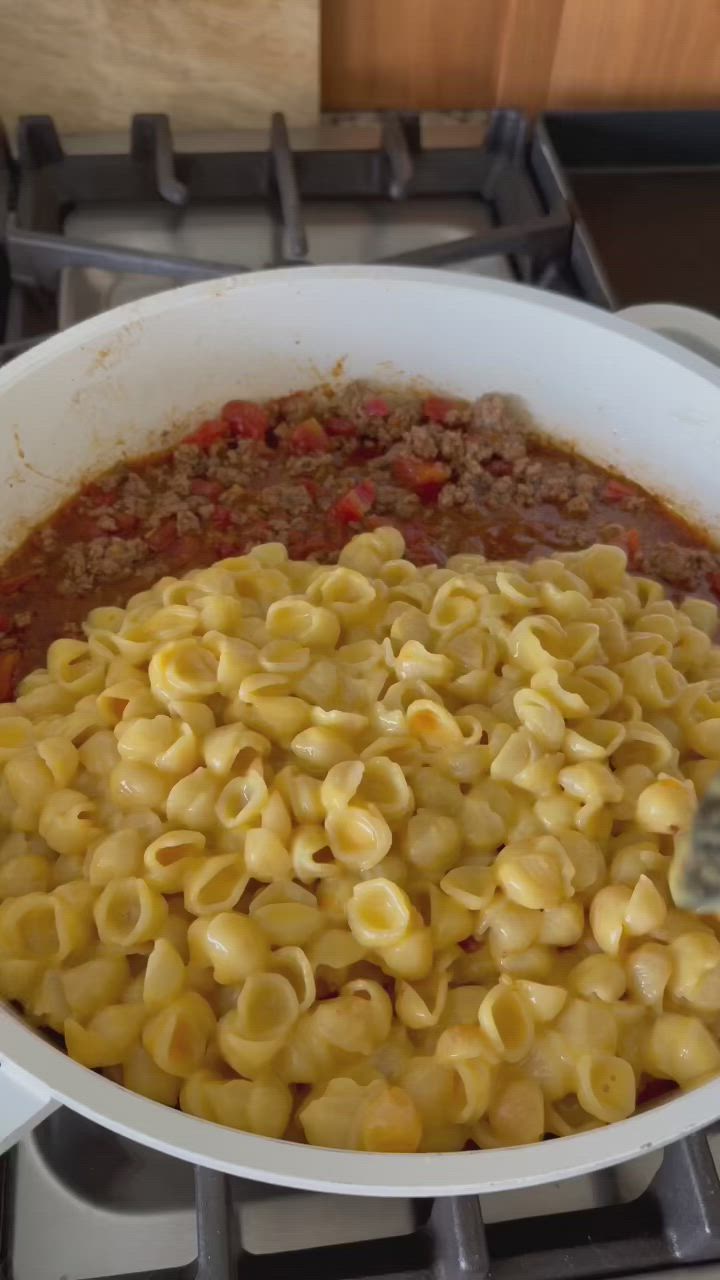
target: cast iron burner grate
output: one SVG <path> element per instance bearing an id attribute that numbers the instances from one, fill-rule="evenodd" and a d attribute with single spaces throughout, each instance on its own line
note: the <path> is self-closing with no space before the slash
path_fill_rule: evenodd
<path id="1" fill-rule="evenodd" d="M 196 1222 L 197 1258 L 180 1264 L 143 1269 L 135 1254 L 129 1271 L 122 1270 L 122 1247 L 108 1245 L 107 1264 L 91 1275 L 77 1256 L 83 1280 L 283 1280 L 296 1280 L 298 1274 L 312 1280 L 515 1280 L 605 1280 L 720 1260 L 720 1181 L 706 1134 L 694 1135 L 667 1148 L 646 1189 L 629 1201 L 566 1211 L 572 1200 L 562 1183 L 553 1187 L 553 1202 L 564 1206 L 563 1212 L 484 1223 L 479 1197 L 471 1196 L 407 1202 L 406 1228 L 383 1236 L 301 1248 L 290 1248 L 293 1213 L 309 1217 L 318 1201 L 329 1219 L 339 1198 L 343 1206 L 361 1204 L 350 1198 L 326 1197 L 248 1182 L 199 1167 L 192 1171 L 180 1161 L 151 1153 L 61 1108 L 26 1142 L 24 1151 L 11 1153 L 0 1162 L 0 1273 L 5 1280 L 23 1280 L 29 1274 L 27 1257 L 15 1267 L 17 1209 L 30 1187 L 17 1167 L 23 1161 L 50 1169 L 64 1204 L 73 1202 L 72 1232 L 93 1231 L 93 1199 L 115 1197 L 115 1212 L 127 1222 L 118 1239 L 125 1242 L 132 1229 L 134 1199 L 152 1215 L 151 1194 L 173 1206 L 185 1203 Z M 62 1280 L 77 1280 L 78 1271 L 62 1253 L 67 1230 L 43 1214 L 43 1203 L 35 1203 L 24 1228 L 44 1238 Z M 271 1225 L 269 1247 L 256 1252 L 253 1226 L 243 1227 L 244 1211 L 262 1202 Z M 383 1229 L 376 1216 L 374 1230 L 380 1236 Z M 594 1176 L 612 1178 L 612 1172 Z"/>
<path id="2" fill-rule="evenodd" d="M 695 1135 L 667 1149 L 661 1167 L 647 1191 L 635 1202 L 576 1213 L 494 1224 L 485 1228 L 478 1197 L 453 1197 L 415 1203 L 419 1229 L 409 1236 L 276 1254 L 253 1255 L 244 1249 L 240 1231 L 233 1241 L 228 1208 L 228 1179 L 214 1171 L 195 1170 L 199 1257 L 194 1271 L 186 1268 L 143 1276 L 141 1280 L 289 1280 L 301 1275 L 322 1280 L 452 1280 L 513 1280 L 520 1275 L 526 1280 L 577 1280 L 633 1274 L 677 1265 L 720 1260 L 720 1183 L 705 1137 Z M 278 1230 L 282 1230 L 282 1204 L 278 1206 Z M 130 1276 L 116 1276 L 111 1280 L 130 1280 Z"/>
<path id="3" fill-rule="evenodd" d="M 520 113 L 501 110 L 489 114 L 482 144 L 425 146 L 421 116 L 387 113 L 375 118 L 380 145 L 349 146 L 343 128 L 326 119 L 322 145 L 292 150 L 284 116 L 274 114 L 265 148 L 176 150 L 166 115 L 134 115 L 127 153 L 78 153 L 65 150 L 51 117 L 23 117 L 18 127 L 16 156 L 0 128 L 0 362 L 56 330 L 59 274 L 68 267 L 102 268 L 115 272 L 159 276 L 181 284 L 248 269 L 234 262 L 201 260 L 79 239 L 65 231 L 67 217 L 85 206 L 139 207 L 153 205 L 180 212 L 199 204 L 238 209 L 260 203 L 273 221 L 273 250 L 268 266 L 300 266 L 311 262 L 303 202 L 325 202 L 329 211 L 358 198 L 382 204 L 469 196 L 488 210 L 490 225 L 470 234 L 374 260 L 386 263 L 446 267 L 482 257 L 508 255 L 518 279 L 608 305 L 612 302 L 602 274 L 573 222 L 570 207 L 551 168 L 530 160 L 528 123 Z"/>

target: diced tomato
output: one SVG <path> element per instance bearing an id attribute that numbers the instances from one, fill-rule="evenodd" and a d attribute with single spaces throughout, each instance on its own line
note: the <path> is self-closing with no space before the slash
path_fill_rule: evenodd
<path id="1" fill-rule="evenodd" d="M 269 524 L 263 521 L 257 521 L 242 532 L 238 530 L 233 538 L 228 538 L 220 542 L 217 549 L 219 558 L 229 558 L 246 554 L 255 545 L 273 540 L 273 531 Z"/>
<path id="2" fill-rule="evenodd" d="M 270 419 L 267 410 L 262 406 L 251 401 L 233 400 L 226 403 L 221 412 L 221 419 L 230 425 L 233 434 L 239 438 L 247 439 L 264 440 L 270 425 Z"/>
<path id="3" fill-rule="evenodd" d="M 206 497 L 213 502 L 219 497 L 224 488 L 223 484 L 219 481 L 201 477 L 196 477 L 191 480 L 190 488 L 193 495 Z"/>
<path id="4" fill-rule="evenodd" d="M 611 504 L 623 506 L 631 499 L 637 496 L 637 490 L 630 485 L 618 479 L 611 478 L 607 483 L 603 492 L 603 500 Z"/>
<path id="5" fill-rule="evenodd" d="M 321 424 L 314 418 L 309 418 L 292 428 L 288 437 L 288 446 L 291 452 L 298 454 L 305 454 L 325 452 L 331 448 L 330 439 Z"/>
<path id="6" fill-rule="evenodd" d="M 372 506 L 375 500 L 376 492 L 373 482 L 368 480 L 360 483 L 352 488 L 335 503 L 330 512 L 330 516 L 346 524 L 360 522 Z"/>
<path id="7" fill-rule="evenodd" d="M 637 528 L 632 528 L 628 530 L 626 542 L 628 555 L 631 566 L 636 562 L 641 549 L 640 536 Z"/>
<path id="8" fill-rule="evenodd" d="M 197 536 L 191 535 L 183 535 L 175 540 L 167 549 L 169 556 L 174 564 L 179 566 L 187 564 L 196 559 L 201 548 L 201 541 Z"/>
<path id="9" fill-rule="evenodd" d="M 98 484 L 91 484 L 85 490 L 83 496 L 88 499 L 97 507 L 104 506 L 102 507 L 111 506 L 117 501 L 118 495 L 118 490 L 103 490 Z"/>
<path id="10" fill-rule="evenodd" d="M 385 419 L 390 415 L 390 408 L 386 400 L 381 397 L 372 397 L 363 403 L 363 409 L 367 417 Z"/>
<path id="11" fill-rule="evenodd" d="M 636 528 L 622 528 L 610 539 L 614 545 L 620 546 L 627 553 L 629 569 L 636 568 L 641 549 L 640 534 Z"/>
<path id="12" fill-rule="evenodd" d="M 440 490 L 450 477 L 450 468 L 440 461 L 427 461 L 408 456 L 401 456 L 394 459 L 392 466 L 394 478 L 400 484 L 415 491 L 424 502 L 430 503 L 436 500 Z"/>
<path id="13" fill-rule="evenodd" d="M 14 651 L 0 652 L 0 702 L 6 702 L 13 698 L 15 684 L 20 658 L 19 652 Z"/>
<path id="14" fill-rule="evenodd" d="M 148 534 L 146 539 L 148 543 L 154 551 L 166 551 L 177 538 L 177 526 L 175 516 L 168 518 Z"/>
<path id="15" fill-rule="evenodd" d="M 109 536 L 108 531 L 102 529 L 95 519 L 90 516 L 78 516 L 73 523 L 73 536 L 75 540 L 88 542 L 100 537 Z"/>
<path id="16" fill-rule="evenodd" d="M 12 618 L 9 615 L 0 613 L 0 633 L 4 634 L 11 630 L 13 626 Z"/>
<path id="17" fill-rule="evenodd" d="M 233 523 L 233 513 L 229 507 L 219 504 L 215 506 L 211 519 L 213 526 L 224 531 L 230 528 Z"/>
<path id="18" fill-rule="evenodd" d="M 674 1082 L 666 1079 L 647 1078 L 641 1083 L 637 1097 L 637 1105 L 640 1106 L 656 1101 L 664 1097 L 669 1093 L 675 1091 L 677 1087 Z"/>
<path id="19" fill-rule="evenodd" d="M 357 428 L 355 424 L 348 419 L 340 417 L 333 417 L 325 422 L 325 430 L 330 437 L 351 438 L 357 435 Z"/>
<path id="20" fill-rule="evenodd" d="M 446 557 L 441 548 L 431 541 L 427 531 L 424 527 L 407 521 L 399 526 L 406 543 L 406 556 L 417 565 L 422 565 L 435 563 L 441 565 L 445 563 Z"/>
<path id="21" fill-rule="evenodd" d="M 476 952 L 481 949 L 482 945 L 481 941 L 472 936 L 470 936 L 459 942 L 459 945 L 464 952 L 471 954 Z"/>
<path id="22" fill-rule="evenodd" d="M 708 583 L 712 592 L 720 599 L 720 572 L 716 571 L 708 574 Z"/>
<path id="23" fill-rule="evenodd" d="M 317 482 L 311 478 L 304 477 L 300 479 L 300 482 L 305 489 L 311 499 L 315 502 L 319 495 L 319 486 Z"/>
<path id="24" fill-rule="evenodd" d="M 437 396 L 429 396 L 423 402 L 422 409 L 423 415 L 427 420 L 444 425 L 447 423 L 449 416 L 457 407 L 455 402 L 446 398 Z"/>
<path id="25" fill-rule="evenodd" d="M 138 517 L 130 513 L 123 512 L 115 514 L 115 519 L 117 527 L 117 531 L 120 535 L 127 536 L 137 531 L 139 523 Z"/>
<path id="26" fill-rule="evenodd" d="M 231 429 L 231 423 L 217 419 L 211 419 L 204 422 L 184 439 L 183 443 L 193 445 L 203 449 L 208 449 L 214 444 L 227 437 Z"/>
<path id="27" fill-rule="evenodd" d="M 265 521 L 258 520 L 246 529 L 246 540 L 245 545 L 249 547 L 275 540 L 274 531 L 270 524 Z"/>
<path id="28" fill-rule="evenodd" d="M 350 465 L 357 465 L 375 459 L 383 454 L 385 451 L 384 447 L 376 443 L 362 441 L 358 446 L 349 456 L 347 460 Z"/>
<path id="29" fill-rule="evenodd" d="M 506 459 L 498 458 L 493 458 L 487 464 L 485 469 L 494 477 L 503 477 L 511 474 L 513 470 L 512 463 Z"/>
<path id="30" fill-rule="evenodd" d="M 217 544 L 217 559 L 225 559 L 233 557 L 240 554 L 236 544 L 230 541 L 222 541 Z"/>
<path id="31" fill-rule="evenodd" d="M 7 597 L 12 596 L 18 593 L 32 581 L 37 575 L 33 573 L 21 573 L 0 581 L 0 597 Z"/>
<path id="32" fill-rule="evenodd" d="M 402 532 L 404 527 L 402 523 L 391 516 L 371 515 L 367 517 L 366 524 L 367 529 L 372 530 L 383 527 L 392 527 L 397 529 Z"/>
<path id="33" fill-rule="evenodd" d="M 307 559 L 313 556 L 321 556 L 327 554 L 330 549 L 330 543 L 326 535 L 320 532 L 313 534 L 303 535 L 299 533 L 295 534 L 291 532 L 289 536 L 291 557 L 295 559 Z"/>

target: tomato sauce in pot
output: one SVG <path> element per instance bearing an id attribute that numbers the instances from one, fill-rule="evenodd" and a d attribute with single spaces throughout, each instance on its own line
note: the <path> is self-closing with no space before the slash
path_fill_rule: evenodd
<path id="1" fill-rule="evenodd" d="M 418 563 L 440 562 L 458 552 L 481 553 L 492 559 L 526 559 L 558 549 L 578 549 L 596 542 L 618 543 L 626 550 L 631 570 L 659 579 L 675 595 L 720 596 L 720 557 L 703 534 L 638 485 L 551 444 L 521 421 L 509 400 L 491 393 L 472 403 L 443 396 L 378 390 L 356 382 L 341 389 L 322 386 L 261 404 L 235 399 L 164 452 L 118 465 L 88 484 L 26 539 L 0 569 L 0 701 L 12 697 L 18 678 L 43 662 L 49 642 L 61 635 L 81 635 L 81 621 L 98 604 L 120 604 L 164 575 L 178 575 L 269 540 L 283 541 L 292 557 L 332 560 L 347 540 L 361 530 L 392 523 L 404 533 L 408 557 Z"/>

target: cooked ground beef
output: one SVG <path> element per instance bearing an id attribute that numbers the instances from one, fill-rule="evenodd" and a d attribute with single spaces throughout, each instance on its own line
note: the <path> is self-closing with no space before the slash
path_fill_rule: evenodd
<path id="1" fill-rule="evenodd" d="M 512 399 L 493 393 L 472 402 L 380 389 L 357 381 L 340 390 L 322 386 L 260 405 L 235 400 L 160 455 L 116 467 L 91 484 L 26 541 L 0 574 L 0 606 L 4 596 L 12 612 L 0 615 L 0 692 L 3 696 L 3 669 L 24 638 L 14 674 L 40 662 L 48 643 L 57 634 L 79 634 L 78 622 L 98 603 L 124 601 L 155 578 L 242 551 L 256 542 L 275 538 L 286 543 L 293 556 L 331 558 L 357 530 L 391 521 L 404 531 L 409 555 L 420 563 L 439 562 L 460 549 L 513 559 L 609 539 L 626 547 L 632 568 L 660 579 L 676 592 L 720 593 L 720 559 L 703 538 L 642 489 L 540 439 Z"/>
<path id="2" fill-rule="evenodd" d="M 674 542 L 662 541 L 655 544 L 649 544 L 640 551 L 637 557 L 637 569 L 651 577 L 662 578 L 674 587 L 690 590 L 694 590 L 698 581 L 710 574 L 717 568 L 718 559 L 715 553 L 704 547 L 684 546 Z"/>

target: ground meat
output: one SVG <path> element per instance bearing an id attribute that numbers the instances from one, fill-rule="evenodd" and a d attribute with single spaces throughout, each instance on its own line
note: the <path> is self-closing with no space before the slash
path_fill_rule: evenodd
<path id="1" fill-rule="evenodd" d="M 39 536 L 39 540 L 42 550 L 48 553 L 54 551 L 58 541 L 58 535 L 56 531 L 53 527 L 48 525 L 41 530 Z"/>
<path id="2" fill-rule="evenodd" d="M 689 590 L 693 588 L 702 574 L 707 574 L 714 569 L 717 558 L 708 550 L 702 547 L 682 546 L 675 542 L 660 542 L 643 548 L 636 558 L 634 567 L 640 572 L 664 579 L 672 584 Z"/>
<path id="3" fill-rule="evenodd" d="M 565 505 L 565 509 L 568 515 L 578 518 L 584 518 L 589 514 L 590 508 L 590 503 L 589 499 L 582 495 L 578 494 L 567 501 Z"/>
<path id="4" fill-rule="evenodd" d="M 646 504 L 646 498 L 644 494 L 630 495 L 625 501 L 624 505 L 624 509 L 630 512 L 637 512 L 642 510 Z"/>
<path id="5" fill-rule="evenodd" d="M 407 447 L 414 456 L 421 459 L 436 459 L 442 446 L 442 437 L 444 433 L 444 428 L 439 428 L 432 424 L 413 425 L 408 431 L 406 437 Z"/>
<path id="6" fill-rule="evenodd" d="M 448 483 L 443 486 L 438 496 L 438 502 L 441 509 L 460 508 L 468 508 L 477 501 L 477 493 L 470 479 L 456 483 Z"/>
<path id="7" fill-rule="evenodd" d="M 337 396 L 335 390 L 331 387 L 322 385 L 307 391 L 296 392 L 275 402 L 275 409 L 272 416 L 277 417 L 286 422 L 295 424 L 312 417 L 320 418 L 332 413 L 337 406 Z M 361 384 L 357 383 L 350 385 L 358 388 L 358 395 Z"/>
<path id="8" fill-rule="evenodd" d="M 176 518 L 177 532 L 181 535 L 198 531 L 201 527 L 201 522 L 197 515 L 190 509 L 186 507 L 178 509 Z"/>
<path id="9" fill-rule="evenodd" d="M 122 499 L 127 502 L 134 502 L 138 504 L 144 500 L 150 498 L 152 491 L 148 482 L 135 471 L 129 471 L 122 483 Z"/>
<path id="10" fill-rule="evenodd" d="M 59 634 L 81 634 L 78 623 L 95 604 L 123 603 L 156 579 L 246 552 L 255 543 L 275 538 L 286 543 L 292 556 L 332 561 L 352 534 L 386 521 L 401 528 L 409 557 L 419 564 L 443 564 L 455 552 L 473 552 L 495 558 L 521 559 L 604 540 L 624 547 L 632 570 L 659 577 L 677 596 L 688 591 L 720 596 L 720 558 L 693 530 L 637 486 L 539 438 L 517 404 L 494 392 L 472 403 L 355 383 L 342 388 L 322 387 L 284 397 L 240 417 L 220 415 L 197 426 L 184 441 L 148 459 L 120 465 L 89 486 L 31 538 L 0 572 L 0 651 L 22 650 L 22 670 L 43 662 L 48 642 Z M 294 430 L 310 418 L 317 424 L 309 433 Z"/>
<path id="11" fill-rule="evenodd" d="M 610 522 L 601 525 L 598 529 L 598 539 L 602 542 L 612 544 L 618 543 L 624 533 L 624 526 L 617 522 Z"/>
<path id="12" fill-rule="evenodd" d="M 393 515 L 400 519 L 409 519 L 416 515 L 421 509 L 421 503 L 419 498 L 416 494 L 400 488 L 396 485 L 379 483 L 376 488 L 375 510 L 380 514 Z"/>
<path id="13" fill-rule="evenodd" d="M 313 502 L 305 486 L 301 483 L 285 483 L 268 487 L 257 496 L 255 509 L 267 525 L 268 533 L 274 540 L 285 541 L 290 530 L 299 528 L 307 525 L 309 513 L 313 511 Z"/>
<path id="14" fill-rule="evenodd" d="M 293 476 L 312 476 L 319 472 L 324 472 L 328 470 L 328 462 L 323 454 L 315 453 L 310 453 L 305 455 L 289 456 L 286 463 L 286 471 Z"/>
<path id="15" fill-rule="evenodd" d="M 233 483 L 229 487 L 222 491 L 220 496 L 223 506 L 230 507 L 240 506 L 247 503 L 247 490 L 245 486 L 237 483 Z"/>
<path id="16" fill-rule="evenodd" d="M 257 449 L 253 450 L 251 443 L 242 441 L 240 444 L 247 447 L 240 448 L 211 456 L 207 462 L 203 473 L 207 478 L 218 481 L 226 487 L 247 481 L 250 476 L 256 486 L 270 470 L 270 459 L 262 456 Z"/>
<path id="17" fill-rule="evenodd" d="M 472 407 L 470 422 L 471 429 L 477 431 L 483 431 L 489 428 L 496 429 L 515 425 L 505 398 L 497 393 L 487 393 L 475 401 Z"/>
<path id="18" fill-rule="evenodd" d="M 149 555 L 146 543 L 140 538 L 124 539 L 113 537 L 98 537 L 86 543 L 74 543 L 66 549 L 61 558 L 61 575 L 58 587 L 60 594 L 67 596 L 90 592 L 99 580 L 107 582 L 127 577 Z"/>

